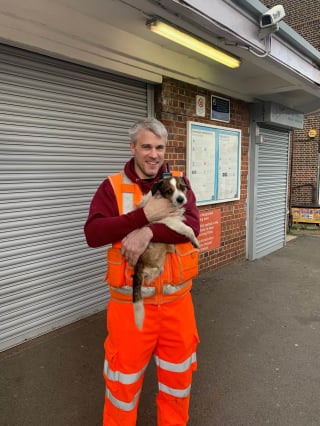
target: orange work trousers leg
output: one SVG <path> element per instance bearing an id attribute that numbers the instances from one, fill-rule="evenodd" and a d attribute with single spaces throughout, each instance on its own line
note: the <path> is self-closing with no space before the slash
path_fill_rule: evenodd
<path id="1" fill-rule="evenodd" d="M 145 318 L 143 331 L 140 331 L 135 324 L 133 310 L 133 305 L 130 303 L 121 303 L 111 300 L 109 303 L 107 311 L 107 323 L 108 335 L 105 342 L 105 360 L 104 375 L 106 383 L 106 391 L 103 418 L 103 426 L 136 426 L 137 412 L 144 375 L 145 370 L 153 353 L 157 343 L 158 331 L 155 314 L 157 307 L 153 305 L 145 306 Z"/>
<path id="2" fill-rule="evenodd" d="M 159 391 L 157 397 L 157 426 L 183 426 L 187 425 L 189 408 L 192 374 L 196 369 L 197 365 L 196 358 L 196 349 L 199 339 L 197 331 L 191 294 L 189 292 L 186 296 L 174 302 L 174 310 L 170 303 L 162 305 L 162 310 L 161 329 L 155 353 L 155 357 L 158 374 L 158 381 Z"/>
<path id="3" fill-rule="evenodd" d="M 106 383 L 106 391 L 103 426 L 135 426 L 137 419 L 137 411 L 145 370 L 153 353 L 154 353 L 158 370 L 159 392 L 157 398 L 159 426 L 182 426 L 187 425 L 190 388 L 192 372 L 196 367 L 195 351 L 198 340 L 191 297 L 190 293 L 173 302 L 157 305 L 145 305 L 145 318 L 142 332 L 137 329 L 134 320 L 132 304 L 121 303 L 111 300 L 108 307 L 107 316 L 108 335 L 105 344 L 105 364 L 104 375 Z"/>

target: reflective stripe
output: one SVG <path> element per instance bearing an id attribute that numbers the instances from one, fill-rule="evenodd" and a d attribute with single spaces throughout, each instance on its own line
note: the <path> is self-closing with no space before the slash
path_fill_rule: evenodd
<path id="1" fill-rule="evenodd" d="M 133 210 L 134 203 L 133 198 L 134 200 L 133 193 L 125 192 L 123 194 L 123 212 L 124 214 L 128 213 Z"/>
<path id="2" fill-rule="evenodd" d="M 181 373 L 187 371 L 190 367 L 192 363 L 196 362 L 197 359 L 195 351 L 189 358 L 184 361 L 180 363 L 174 363 L 166 361 L 161 359 L 157 356 L 154 357 L 156 365 L 162 369 L 167 371 Z"/>
<path id="3" fill-rule="evenodd" d="M 191 386 L 191 385 L 184 389 L 177 389 L 169 387 L 159 382 L 159 390 L 172 396 L 180 398 L 184 398 L 188 396 L 190 394 Z"/>
<path id="4" fill-rule="evenodd" d="M 171 295 L 181 290 L 185 287 L 189 285 L 190 281 L 187 281 L 179 285 L 177 285 L 167 284 L 162 286 L 162 293 L 165 295 Z M 127 285 L 123 285 L 125 286 L 119 287 L 110 286 L 113 291 L 125 295 L 132 295 L 132 286 Z M 155 295 L 156 289 L 155 287 L 151 286 L 143 286 L 141 287 L 142 297 L 151 297 Z"/>
<path id="5" fill-rule="evenodd" d="M 190 281 L 187 281 L 181 284 L 177 285 L 168 284 L 162 287 L 162 291 L 164 295 L 170 295 L 175 293 L 179 291 L 188 285 L 189 285 Z"/>
<path id="6" fill-rule="evenodd" d="M 139 371 L 135 373 L 123 373 L 119 371 L 114 371 L 109 368 L 108 362 L 109 361 L 105 360 L 104 365 L 104 372 L 107 378 L 112 381 L 117 381 L 121 383 L 121 384 L 130 385 L 137 382 L 144 373 L 147 367 L 147 365 L 144 367 Z"/>
<path id="7" fill-rule="evenodd" d="M 114 397 L 108 388 L 106 390 L 106 396 L 115 407 L 121 410 L 126 411 L 130 411 L 134 409 L 140 394 L 141 393 L 141 389 L 136 393 L 132 401 L 130 402 L 124 402 Z"/>
<path id="8" fill-rule="evenodd" d="M 125 286 L 120 287 L 116 287 L 110 286 L 112 290 L 112 291 L 117 292 L 124 295 L 132 295 L 132 286 L 125 285 Z M 149 286 L 143 286 L 142 285 L 141 290 L 142 297 L 150 297 L 154 296 L 156 291 L 155 287 Z"/>
<path id="9" fill-rule="evenodd" d="M 125 214 L 131 212 L 134 208 L 134 196 L 133 192 L 123 192 L 122 195 L 123 209 L 123 213 Z M 133 182 L 129 179 L 125 173 L 123 173 L 122 176 L 123 183 L 127 184 L 131 184 L 133 189 Z"/>

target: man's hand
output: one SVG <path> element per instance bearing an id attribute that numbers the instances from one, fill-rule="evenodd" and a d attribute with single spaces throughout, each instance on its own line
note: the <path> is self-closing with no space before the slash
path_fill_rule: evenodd
<path id="1" fill-rule="evenodd" d="M 158 221 L 167 217 L 175 216 L 179 216 L 180 214 L 177 207 L 173 206 L 171 202 L 164 198 L 160 198 L 150 197 L 146 204 L 143 208 L 145 215 L 147 219 L 150 223 L 153 222 Z"/>
<path id="2" fill-rule="evenodd" d="M 137 262 L 140 256 L 146 249 L 153 236 L 152 230 L 148 227 L 142 227 L 144 228 L 137 229 L 128 234 L 122 241 L 122 255 L 126 258 L 129 263 L 129 265 L 133 267 Z"/>

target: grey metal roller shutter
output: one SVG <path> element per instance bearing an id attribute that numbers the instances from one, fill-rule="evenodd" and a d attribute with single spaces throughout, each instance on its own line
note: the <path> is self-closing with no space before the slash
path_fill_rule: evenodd
<path id="1" fill-rule="evenodd" d="M 255 177 L 256 193 L 255 218 L 255 241 L 254 254 L 253 258 L 259 258 L 278 249 L 282 248 L 285 244 L 286 232 L 287 197 L 288 177 L 289 132 L 285 131 L 281 131 L 277 129 L 267 128 L 260 127 L 259 133 L 263 136 L 263 141 L 258 147 L 257 173 Z"/>
<path id="2" fill-rule="evenodd" d="M 91 249 L 87 247 L 83 233 L 83 227 L 88 211 L 90 201 L 98 185 L 108 174 L 118 171 L 129 157 L 128 128 L 134 121 L 147 115 L 147 88 L 145 83 L 111 75 L 6 46 L 0 46 L 0 210 L 0 254 L 1 258 L 0 281 L 0 350 L 4 349 L 95 312 L 104 308 L 107 300 L 107 289 L 102 277 L 105 272 L 104 249 Z"/>

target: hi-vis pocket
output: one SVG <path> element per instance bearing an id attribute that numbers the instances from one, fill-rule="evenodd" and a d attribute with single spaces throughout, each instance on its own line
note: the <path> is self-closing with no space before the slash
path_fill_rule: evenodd
<path id="1" fill-rule="evenodd" d="M 124 285 L 132 285 L 133 268 L 128 265 L 128 263 L 121 253 L 121 248 L 112 247 L 107 250 L 107 271 L 105 276 L 105 280 L 112 286 L 116 287 L 120 287 Z"/>
<path id="2" fill-rule="evenodd" d="M 179 284 L 187 281 L 193 278 L 198 275 L 199 270 L 198 261 L 199 254 L 199 250 L 193 247 L 191 243 L 184 243 L 182 244 L 177 244 L 175 247 L 175 252 L 170 254 L 169 254 L 171 262 L 172 278 L 172 284 Z"/>

